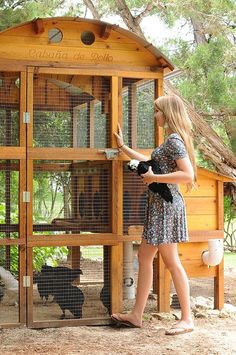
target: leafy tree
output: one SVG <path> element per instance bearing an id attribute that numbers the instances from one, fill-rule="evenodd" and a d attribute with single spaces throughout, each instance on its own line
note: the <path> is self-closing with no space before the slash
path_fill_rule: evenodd
<path id="1" fill-rule="evenodd" d="M 54 16 L 56 11 L 64 5 L 65 0 L 39 0 L 35 1 L 29 0 L 11 0 L 3 1 L 5 0 L 0 0 L 0 30 L 2 30 L 20 23 L 28 21 L 38 17 L 43 17 Z"/>

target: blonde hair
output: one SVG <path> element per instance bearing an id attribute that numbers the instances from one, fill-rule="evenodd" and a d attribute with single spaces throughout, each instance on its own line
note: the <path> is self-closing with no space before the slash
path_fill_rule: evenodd
<path id="1" fill-rule="evenodd" d="M 162 96 L 156 99 L 154 103 L 155 105 L 155 109 L 160 110 L 163 114 L 165 121 L 168 125 L 171 131 L 178 134 L 183 140 L 190 160 L 194 171 L 194 181 L 187 184 L 187 191 L 190 191 L 191 189 L 196 187 L 197 175 L 197 168 L 195 158 L 193 142 L 192 128 L 192 124 L 189 118 L 183 102 L 178 96 L 174 95 L 168 95 L 166 96 Z"/>

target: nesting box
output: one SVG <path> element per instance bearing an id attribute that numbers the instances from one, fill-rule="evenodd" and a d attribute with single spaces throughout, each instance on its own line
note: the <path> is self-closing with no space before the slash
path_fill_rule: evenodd
<path id="1" fill-rule="evenodd" d="M 123 242 L 140 239 L 140 233 L 132 234 L 132 227 L 143 224 L 145 199 L 145 188 L 140 179 L 127 171 L 128 157 L 118 152 L 115 136 L 118 122 L 122 125 L 126 144 L 147 156 L 163 139 L 161 130 L 153 124 L 153 100 L 163 94 L 163 79 L 165 74 L 173 70 L 173 65 L 160 51 L 144 40 L 118 26 L 95 20 L 81 19 L 77 17 L 36 19 L 0 32 L 0 118 L 1 122 L 0 143 L 1 214 L 0 219 L 0 324 L 7 327 L 25 325 L 36 327 L 110 323 L 109 313 L 122 310 L 123 258 Z M 191 235 L 195 240 L 186 246 L 195 255 L 211 236 L 223 237 L 223 202 L 222 177 L 202 170 L 202 194 L 187 197 Z M 157 275 L 160 285 L 166 272 L 160 262 Z M 197 268 L 201 274 L 206 272 L 197 260 Z M 187 254 L 180 248 L 184 262 L 188 263 Z M 214 276 L 222 275 L 222 269 L 215 268 Z M 159 296 L 159 309 L 166 302 Z M 207 201 L 208 205 L 201 210 L 202 201 Z M 74 277 L 74 271 L 79 269 L 83 272 Z M 190 262 L 190 267 L 193 271 L 196 264 Z M 41 275 L 51 268 L 47 275 Z"/>

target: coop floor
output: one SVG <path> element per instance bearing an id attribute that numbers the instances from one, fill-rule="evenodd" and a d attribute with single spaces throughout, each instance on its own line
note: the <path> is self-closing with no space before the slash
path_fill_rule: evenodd
<path id="1" fill-rule="evenodd" d="M 83 306 L 83 318 L 99 318 L 108 316 L 107 310 L 99 299 L 101 289 L 101 285 L 88 285 L 84 286 L 80 286 L 85 296 L 85 302 Z M 59 306 L 50 298 L 45 307 L 38 295 L 36 285 L 34 285 L 34 293 L 33 316 L 33 321 L 42 321 L 59 320 L 61 313 Z M 191 296 L 195 297 L 199 295 L 206 297 L 213 297 L 214 288 L 213 279 L 208 279 L 205 278 L 201 279 L 190 279 Z M 18 323 L 18 307 L 0 304 L 0 324 L 9 323 Z M 147 301 L 146 312 L 155 312 L 157 305 L 156 297 Z M 124 300 L 124 309 L 128 311 L 133 308 L 134 300 Z M 68 311 L 66 311 L 66 318 L 73 318 L 72 314 Z M 171 288 L 171 293 L 175 292 L 173 284 Z"/>

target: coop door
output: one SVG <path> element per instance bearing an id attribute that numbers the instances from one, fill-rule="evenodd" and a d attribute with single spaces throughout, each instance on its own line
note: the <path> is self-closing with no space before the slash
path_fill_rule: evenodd
<path id="1" fill-rule="evenodd" d="M 111 79 L 107 77 L 80 75 L 76 72 L 64 73 L 46 73 L 42 69 L 28 73 L 28 104 L 30 121 L 27 125 L 27 190 L 30 196 L 27 206 L 27 255 L 28 275 L 32 281 L 28 288 L 28 306 L 27 321 L 29 326 L 34 327 L 55 326 L 63 324 L 101 324 L 108 321 L 111 310 L 110 275 L 110 263 L 111 245 L 115 244 L 115 238 L 112 227 L 112 161 L 107 160 L 104 149 L 111 147 Z"/>

